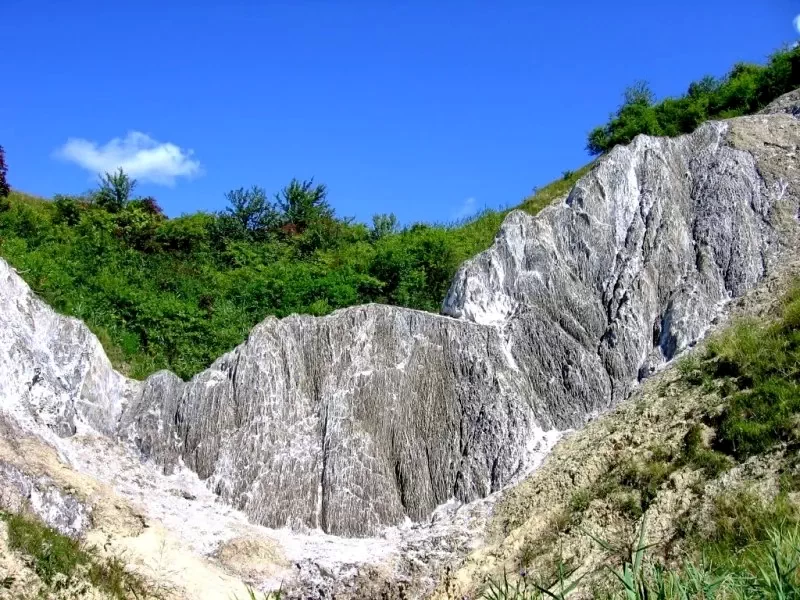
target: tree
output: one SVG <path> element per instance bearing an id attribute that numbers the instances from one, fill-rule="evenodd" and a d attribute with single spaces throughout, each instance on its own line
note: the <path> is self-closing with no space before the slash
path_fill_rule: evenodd
<path id="1" fill-rule="evenodd" d="M 334 212 L 326 200 L 327 194 L 327 189 L 325 185 L 313 185 L 313 179 L 301 182 L 293 178 L 289 185 L 283 188 L 276 198 L 279 207 L 283 214 L 284 225 L 291 225 L 294 231 L 301 233 L 311 224 L 326 218 L 333 218 Z"/>
<path id="2" fill-rule="evenodd" d="M 634 105 L 647 106 L 651 106 L 655 100 L 655 95 L 651 90 L 648 83 L 644 81 L 638 81 L 624 91 L 624 100 L 623 107 Z"/>
<path id="3" fill-rule="evenodd" d="M 10 191 L 10 187 L 7 181 L 7 168 L 5 160 L 5 152 L 2 146 L 0 146 L 0 198 L 5 198 L 9 195 Z"/>
<path id="4" fill-rule="evenodd" d="M 278 222 L 278 212 L 274 205 L 270 202 L 264 189 L 254 185 L 251 189 L 241 188 L 229 191 L 225 196 L 229 205 L 223 214 L 231 219 L 244 231 L 255 237 L 263 237 L 268 231 L 276 226 Z"/>
<path id="5" fill-rule="evenodd" d="M 136 180 L 129 177 L 121 167 L 115 173 L 106 173 L 100 177 L 99 184 L 99 188 L 94 195 L 95 202 L 100 206 L 110 212 L 115 213 L 121 211 L 129 201 L 132 193 L 137 184 Z"/>
<path id="6" fill-rule="evenodd" d="M 392 213 L 390 214 L 377 214 L 372 216 L 373 225 L 370 234 L 371 239 L 378 240 L 397 231 L 398 227 L 398 222 L 396 216 Z"/>

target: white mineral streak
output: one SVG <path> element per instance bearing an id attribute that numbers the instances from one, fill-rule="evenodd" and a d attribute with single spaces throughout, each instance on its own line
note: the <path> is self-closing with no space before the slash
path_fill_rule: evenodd
<path id="1" fill-rule="evenodd" d="M 797 155 L 800 138 L 796 97 L 786 97 L 768 114 L 705 124 L 693 134 L 670 140 L 642 136 L 602 157 L 563 200 L 534 217 L 517 210 L 509 213 L 492 247 L 462 265 L 438 315 L 383 305 L 356 306 L 322 317 L 269 318 L 254 328 L 246 341 L 187 383 L 166 371 L 139 383 L 114 372 L 96 337 L 79 321 L 56 314 L 37 298 L 13 269 L 0 259 L 0 411 L 54 444 L 80 469 L 111 482 L 128 498 L 137 496 L 153 515 L 188 535 L 197 551 L 207 553 L 249 519 L 281 544 L 291 559 L 313 555 L 339 565 L 349 552 L 353 562 L 379 560 L 399 544 L 412 555 L 425 545 L 419 540 L 446 537 L 441 528 L 484 516 L 497 492 L 535 467 L 559 436 L 624 398 L 639 380 L 699 339 L 729 299 L 740 296 L 760 281 L 781 252 L 796 242 L 799 187 Z M 58 438 L 91 431 L 127 442 L 117 453 L 94 451 Z M 174 483 L 198 498 L 184 501 L 162 489 Z"/>

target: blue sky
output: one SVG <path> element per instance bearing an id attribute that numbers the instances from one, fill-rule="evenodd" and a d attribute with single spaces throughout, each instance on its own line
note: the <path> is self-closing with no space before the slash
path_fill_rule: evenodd
<path id="1" fill-rule="evenodd" d="M 4 0 L 0 16 L 0 82 L 0 143 L 6 150 L 11 185 L 42 196 L 86 191 L 97 178 L 89 171 L 124 160 L 143 182 L 139 193 L 155 195 L 169 215 L 223 208 L 225 190 L 258 184 L 273 193 L 295 176 L 327 183 L 336 213 L 368 222 L 373 213 L 394 212 L 402 222 L 446 221 L 478 209 L 516 203 L 532 189 L 586 162 L 585 137 L 618 106 L 623 88 L 638 79 L 647 79 L 658 96 L 683 93 L 689 82 L 706 74 L 721 75 L 736 61 L 761 61 L 774 49 L 799 37 L 792 21 L 800 11 L 800 2 L 785 0 L 673 0 L 666 2 L 623 0 L 555 2 L 423 0 L 234 0 L 227 2 L 168 0 L 129 3 Z"/>

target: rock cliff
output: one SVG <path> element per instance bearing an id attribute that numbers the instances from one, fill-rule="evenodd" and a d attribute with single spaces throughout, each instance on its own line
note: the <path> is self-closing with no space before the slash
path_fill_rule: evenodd
<path id="1" fill-rule="evenodd" d="M 407 518 L 420 519 L 451 497 L 465 502 L 487 495 L 522 475 L 563 429 L 576 427 L 626 396 L 637 381 L 701 337 L 727 299 L 741 295 L 763 278 L 782 251 L 795 242 L 800 182 L 796 152 L 800 146 L 800 124 L 783 103 L 771 113 L 705 125 L 693 134 L 675 139 L 639 138 L 606 154 L 564 199 L 533 217 L 517 210 L 508 215 L 492 247 L 461 267 L 439 315 L 380 305 L 355 306 L 321 318 L 295 316 L 280 320 L 270 318 L 254 328 L 247 341 L 187 383 L 164 371 L 139 383 L 114 373 L 97 340 L 82 323 L 57 315 L 38 300 L 12 269 L 0 262 L 0 406 L 28 425 L 43 424 L 62 436 L 90 428 L 124 438 L 167 470 L 183 464 L 196 471 L 219 496 L 263 525 L 319 527 L 334 534 L 366 535 Z"/>

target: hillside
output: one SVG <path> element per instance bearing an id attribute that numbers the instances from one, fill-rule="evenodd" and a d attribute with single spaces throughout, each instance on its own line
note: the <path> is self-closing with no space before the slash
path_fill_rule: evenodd
<path id="1" fill-rule="evenodd" d="M 437 598 L 479 597 L 506 600 L 543 598 L 536 585 L 575 588 L 569 597 L 657 598 L 784 598 L 800 592 L 798 531 L 800 527 L 800 470 L 797 421 L 800 414 L 800 321 L 800 264 L 793 255 L 761 285 L 735 303 L 715 326 L 710 338 L 667 369 L 648 380 L 629 400 L 579 431 L 567 435 L 535 474 L 502 497 L 487 528 L 490 543 L 468 557 L 458 571 L 441 583 Z M 774 592 L 781 585 L 784 596 Z"/>
<path id="2" fill-rule="evenodd" d="M 338 308 L 374 302 L 438 312 L 453 275 L 462 261 L 489 247 L 507 211 L 487 211 L 462 223 L 447 225 L 413 225 L 399 230 L 392 217 L 377 218 L 372 228 L 335 217 L 332 212 L 315 220 L 301 232 L 287 228 L 263 229 L 244 213 L 196 214 L 167 219 L 153 202 L 136 201 L 113 213 L 90 198 L 57 197 L 53 202 L 12 192 L 0 214 L 0 255 L 16 267 L 33 289 L 59 311 L 84 320 L 102 341 L 115 366 L 138 379 L 160 369 L 169 369 L 187 379 L 242 341 L 253 326 L 268 316 L 284 317 L 293 314 L 325 315 Z M 532 214 L 564 194 L 588 167 L 548 185 L 521 205 Z M 243 190 L 249 201 L 265 197 L 263 190 Z"/>
<path id="3" fill-rule="evenodd" d="M 165 218 L 154 199 L 133 196 L 134 182 L 121 171 L 109 174 L 89 196 L 36 199 L 15 192 L 0 200 L 0 400 L 0 564 L 0 596 L 225 598 L 246 593 L 245 584 L 292 599 L 419 598 L 510 600 L 566 596 L 565 586 L 578 597 L 795 597 L 800 589 L 797 450 L 800 378 L 800 268 L 795 254 L 800 237 L 800 94 L 795 89 L 761 109 L 767 95 L 743 95 L 739 108 L 750 115 L 709 121 L 676 138 L 637 135 L 627 144 L 613 144 L 580 173 L 568 173 L 512 211 L 490 212 L 458 225 L 397 228 L 391 216 L 377 217 L 371 228 L 335 216 L 322 185 L 294 180 L 272 200 L 259 188 L 233 190 L 224 213 Z M 774 91 L 795 79 L 793 49 L 750 71 L 737 69 L 708 93 L 718 94 L 750 72 L 758 91 L 780 65 L 790 65 Z"/>
<path id="4" fill-rule="evenodd" d="M 487 210 L 463 222 L 446 225 L 415 224 L 400 229 L 392 215 L 376 215 L 370 227 L 336 216 L 326 199 L 326 187 L 293 180 L 272 202 L 261 188 L 231 190 L 227 195 L 228 208 L 219 214 L 199 213 L 167 219 L 153 198 L 134 198 L 130 180 L 117 181 L 112 173 L 98 190 L 80 197 L 57 196 L 51 202 L 14 192 L 0 206 L 0 255 L 15 266 L 34 290 L 60 311 L 84 320 L 101 340 L 115 366 L 138 379 L 166 368 L 187 379 L 209 365 L 216 357 L 243 341 L 251 328 L 266 317 L 296 314 L 325 315 L 338 308 L 373 302 L 438 312 L 456 269 L 464 261 L 489 247 L 507 211 Z M 800 48 L 776 52 L 766 65 L 737 65 L 725 78 L 692 82 L 685 97 L 656 101 L 643 84 L 626 91 L 624 102 L 607 124 L 591 132 L 587 148 L 594 155 L 630 141 L 638 134 L 673 135 L 689 132 L 708 119 L 750 114 L 800 84 Z M 539 189 L 519 206 L 531 214 L 564 195 L 590 165 Z"/>

